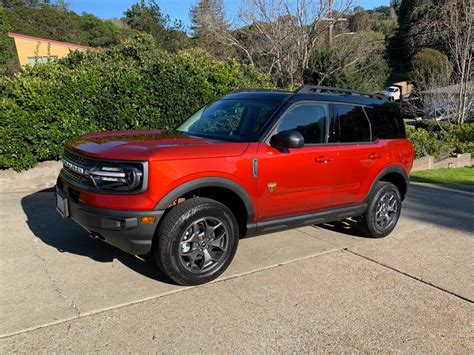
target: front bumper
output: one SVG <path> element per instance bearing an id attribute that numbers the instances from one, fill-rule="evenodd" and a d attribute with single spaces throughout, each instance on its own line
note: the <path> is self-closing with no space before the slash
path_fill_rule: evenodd
<path id="1" fill-rule="evenodd" d="M 146 254 L 151 251 L 153 237 L 158 223 L 164 212 L 163 210 L 155 211 L 130 211 L 106 209 L 93 207 L 80 202 L 79 203 L 77 190 L 58 181 L 55 190 L 56 194 L 67 199 L 68 216 L 88 231 L 91 236 L 95 238 L 100 239 L 130 254 L 137 255 L 141 255 Z M 140 223 L 140 218 L 146 216 L 151 216 L 155 217 L 154 223 L 144 224 Z"/>

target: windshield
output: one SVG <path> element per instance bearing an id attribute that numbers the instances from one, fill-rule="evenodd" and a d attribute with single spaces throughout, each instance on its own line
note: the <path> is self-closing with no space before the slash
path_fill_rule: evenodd
<path id="1" fill-rule="evenodd" d="M 254 140 L 257 134 L 269 119 L 278 107 L 279 102 L 269 101 L 243 100 L 221 100 L 204 107 L 195 113 L 177 128 L 177 131 L 184 132 L 193 135 L 204 136 L 219 139 L 245 142 Z"/>

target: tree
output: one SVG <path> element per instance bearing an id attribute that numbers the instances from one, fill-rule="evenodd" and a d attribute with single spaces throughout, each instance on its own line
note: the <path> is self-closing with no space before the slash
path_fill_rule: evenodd
<path id="1" fill-rule="evenodd" d="M 54 7 L 58 9 L 59 10 L 64 11 L 68 11 L 70 6 L 69 2 L 68 2 L 64 0 L 56 0 L 54 3 Z"/>
<path id="2" fill-rule="evenodd" d="M 0 75 L 10 74 L 15 68 L 17 66 L 15 52 L 13 46 L 13 42 L 7 35 L 11 28 L 7 20 L 6 12 L 4 8 L 0 4 Z"/>
<path id="3" fill-rule="evenodd" d="M 119 43 L 123 39 L 132 36 L 136 31 L 125 28 L 121 29 L 110 21 L 100 19 L 93 15 L 89 14 L 78 15 L 70 11 L 61 10 L 53 6 L 32 7 L 28 6 L 19 6 L 6 9 L 7 16 L 11 27 L 11 31 L 33 36 L 86 45 L 105 47 Z"/>
<path id="4" fill-rule="evenodd" d="M 229 31 L 229 25 L 226 21 L 223 0 L 200 0 L 196 5 L 191 8 L 190 13 L 192 34 L 198 46 L 204 49 L 215 57 L 223 59 L 229 56 L 229 47 L 224 45 L 216 40 L 213 30 L 219 28 L 223 31 Z"/>
<path id="5" fill-rule="evenodd" d="M 144 0 L 140 0 L 140 2 L 133 5 L 124 12 L 125 17 L 125 21 L 130 27 L 139 31 L 148 33 L 155 37 L 165 29 L 169 20 L 166 16 L 162 14 L 160 8 L 155 0 L 151 0 L 147 4 Z"/>
<path id="6" fill-rule="evenodd" d="M 376 32 L 380 32 L 384 34 L 386 38 L 390 38 L 394 35 L 397 28 L 397 18 L 396 11 L 394 7 L 384 6 L 380 6 L 370 10 L 367 10 L 367 14 L 369 15 L 371 25 L 371 29 Z"/>
<path id="7" fill-rule="evenodd" d="M 18 6 L 24 6 L 26 2 L 24 1 L 26 0 L 2 0 L 0 5 L 4 7 L 6 9 L 12 8 Z"/>
<path id="8" fill-rule="evenodd" d="M 473 63 L 474 50 L 473 46 L 474 40 L 474 0 L 449 0 L 427 1 L 417 0 L 417 6 L 412 15 L 417 21 L 410 31 L 410 38 L 413 49 L 416 43 L 436 45 L 438 41 L 443 45 L 439 46 L 445 51 L 453 65 L 452 84 L 459 85 L 459 89 L 457 101 L 457 123 L 462 124 L 468 115 L 469 103 L 472 97 Z M 437 41 L 433 42 L 433 36 Z"/>
<path id="9" fill-rule="evenodd" d="M 361 8 L 353 14 L 349 19 L 349 29 L 353 32 L 370 31 L 372 27 L 371 22 L 371 20 L 367 12 L 364 11 L 363 8 Z"/>
<path id="10" fill-rule="evenodd" d="M 429 48 L 424 48 L 415 55 L 412 61 L 412 66 L 411 77 L 419 91 L 434 89 L 435 88 L 449 85 L 452 69 L 452 65 L 446 55 L 437 50 Z"/>
<path id="11" fill-rule="evenodd" d="M 415 9 L 417 0 L 400 0 L 392 3 L 397 10 L 398 29 L 395 35 L 390 39 L 388 47 L 388 56 L 390 60 L 392 68 L 396 68 L 397 71 L 404 73 L 409 71 L 409 64 L 414 53 L 411 51 L 411 47 L 409 41 L 409 32 L 415 20 L 411 15 Z"/>
<path id="12" fill-rule="evenodd" d="M 363 32 L 350 35 L 335 36 L 333 46 L 328 46 L 323 43 L 319 43 L 312 53 L 308 69 L 305 73 L 305 82 L 320 85 L 344 87 L 366 91 L 377 91 L 381 89 L 387 80 L 389 69 L 386 61 L 384 57 L 385 49 L 383 38 L 383 34 L 372 32 Z"/>
<path id="13" fill-rule="evenodd" d="M 133 5 L 129 9 L 124 12 L 125 17 L 124 20 L 127 25 L 136 30 L 147 33 L 153 36 L 158 46 L 161 48 L 172 51 L 176 51 L 189 46 L 187 37 L 183 25 L 180 21 L 176 21 L 170 26 L 170 17 L 162 13 L 160 8 L 155 0 L 150 0 L 147 2 L 144 0 L 140 0 L 140 2 Z"/>
<path id="14" fill-rule="evenodd" d="M 49 0 L 2 0 L 3 4 L 5 8 L 13 8 L 19 6 L 25 6 L 30 7 L 37 8 L 45 6 L 49 6 L 53 3 Z"/>
<path id="15" fill-rule="evenodd" d="M 244 62 L 254 65 L 265 73 L 271 75 L 274 81 L 281 87 L 292 86 L 302 82 L 304 72 L 308 67 L 311 53 L 320 37 L 328 34 L 329 29 L 335 25 L 347 11 L 351 4 L 350 0 L 338 2 L 339 8 L 333 9 L 333 0 L 245 0 L 239 12 L 238 22 L 240 30 L 223 30 L 221 26 L 210 25 L 210 29 L 217 40 L 226 45 L 233 47 L 241 56 Z"/>
<path id="16" fill-rule="evenodd" d="M 79 24 L 80 30 L 83 34 L 84 41 L 89 45 L 95 47 L 107 47 L 118 43 L 123 38 L 130 34 L 130 31 L 121 29 L 110 21 L 103 21 L 91 14 L 83 14 L 80 18 Z"/>

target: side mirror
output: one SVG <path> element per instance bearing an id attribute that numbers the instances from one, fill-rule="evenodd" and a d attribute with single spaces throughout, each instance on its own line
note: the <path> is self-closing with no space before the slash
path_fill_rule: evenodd
<path id="1" fill-rule="evenodd" d="M 270 142 L 271 146 L 277 149 L 298 148 L 302 148 L 304 145 L 304 138 L 301 133 L 297 131 L 290 130 L 288 131 L 284 131 L 277 134 L 271 137 Z"/>

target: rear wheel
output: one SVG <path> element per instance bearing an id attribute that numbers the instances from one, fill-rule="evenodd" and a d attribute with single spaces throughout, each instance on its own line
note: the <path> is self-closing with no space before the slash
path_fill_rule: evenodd
<path id="1" fill-rule="evenodd" d="M 397 187 L 393 184 L 388 182 L 381 181 L 376 184 L 374 189 L 368 198 L 368 206 L 366 211 L 359 222 L 362 232 L 369 237 L 378 238 L 384 237 L 391 233 L 397 224 L 401 210 L 401 195 Z"/>
<path id="2" fill-rule="evenodd" d="M 181 203 L 171 209 L 166 215 L 161 223 L 156 236 L 153 247 L 155 257 L 160 268 L 166 276 L 181 285 L 195 285 L 208 282 L 216 278 L 224 272 L 234 257 L 238 244 L 239 235 L 237 222 L 233 214 L 228 207 L 214 200 L 206 198 L 192 198 Z"/>

